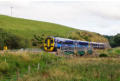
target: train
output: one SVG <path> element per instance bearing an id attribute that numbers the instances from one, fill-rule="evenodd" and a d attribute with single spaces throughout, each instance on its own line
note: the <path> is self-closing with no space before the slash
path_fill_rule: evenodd
<path id="1" fill-rule="evenodd" d="M 44 50 L 47 51 L 52 52 L 58 50 L 56 49 L 61 49 L 59 48 L 65 46 L 72 47 L 74 48 L 75 47 L 83 48 L 87 48 L 92 47 L 94 49 L 105 49 L 106 47 L 106 43 L 96 42 L 91 42 L 78 40 L 74 40 L 66 38 L 57 37 L 51 36 L 49 36 L 45 39 L 44 44 Z"/>

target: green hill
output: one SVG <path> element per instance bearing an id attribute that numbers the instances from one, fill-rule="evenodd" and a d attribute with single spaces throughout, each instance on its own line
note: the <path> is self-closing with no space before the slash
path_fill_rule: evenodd
<path id="1" fill-rule="evenodd" d="M 90 41 L 97 42 L 107 42 L 107 39 L 102 36 L 99 34 L 98 34 L 91 32 L 80 30 L 79 30 L 65 26 L 51 23 L 40 21 L 31 20 L 19 18 L 12 17 L 1 15 L 0 16 L 0 28 L 1 28 L 7 31 L 11 32 L 16 35 L 29 39 L 32 39 L 34 35 L 39 35 L 43 34 L 53 36 L 57 36 L 75 39 Z"/>

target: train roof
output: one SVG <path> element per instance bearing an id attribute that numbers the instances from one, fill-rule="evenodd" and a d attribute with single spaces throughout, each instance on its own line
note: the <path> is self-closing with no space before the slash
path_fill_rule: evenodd
<path id="1" fill-rule="evenodd" d="M 54 37 L 55 39 L 63 41 L 69 40 L 74 41 L 72 39 L 62 38 L 58 37 Z"/>
<path id="2" fill-rule="evenodd" d="M 78 40 L 78 42 L 84 42 L 88 43 L 88 41 L 84 41 Z"/>
<path id="3" fill-rule="evenodd" d="M 91 42 L 89 43 L 96 44 L 105 44 L 103 43 L 99 42 L 101 43 L 97 42 Z"/>
<path id="4" fill-rule="evenodd" d="M 52 36 L 48 36 L 51 37 L 57 40 L 62 41 L 70 41 L 83 42 L 95 44 L 103 44 L 105 43 L 97 42 L 91 42 L 78 40 L 74 40 L 66 38 L 56 37 Z"/>

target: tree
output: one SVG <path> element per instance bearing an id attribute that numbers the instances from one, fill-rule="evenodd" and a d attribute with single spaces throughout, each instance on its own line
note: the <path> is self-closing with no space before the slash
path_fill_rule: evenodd
<path id="1" fill-rule="evenodd" d="M 114 41 L 116 46 L 120 46 L 120 34 L 118 34 L 114 36 Z"/>
<path id="2" fill-rule="evenodd" d="M 106 38 L 108 39 L 111 46 L 111 47 L 115 47 L 120 46 L 120 34 L 118 34 L 114 36 L 109 36 L 105 35 Z"/>

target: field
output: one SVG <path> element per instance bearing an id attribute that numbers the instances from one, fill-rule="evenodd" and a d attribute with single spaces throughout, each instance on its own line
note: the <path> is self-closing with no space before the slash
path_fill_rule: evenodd
<path id="1" fill-rule="evenodd" d="M 26 53 L 28 52 L 21 53 L 23 52 L 13 53 L 5 52 L 0 54 L 0 81 L 120 81 L 120 61 L 119 57 L 112 57 L 110 56 L 102 58 L 98 57 L 80 57 L 60 56 L 56 56 L 56 55 L 44 52 L 38 53 Z"/>
<path id="2" fill-rule="evenodd" d="M 34 35 L 39 35 L 41 36 L 43 34 L 47 36 L 55 36 L 64 37 L 66 38 L 70 36 L 70 38 L 82 40 L 91 41 L 104 42 L 108 42 L 106 38 L 105 38 L 99 34 L 92 32 L 85 31 L 76 29 L 69 27 L 57 24 L 47 22 L 39 21 L 25 19 L 12 17 L 1 15 L 0 16 L 0 28 L 1 28 L 16 35 L 23 37 L 27 39 L 31 39 L 30 40 L 32 39 Z"/>

